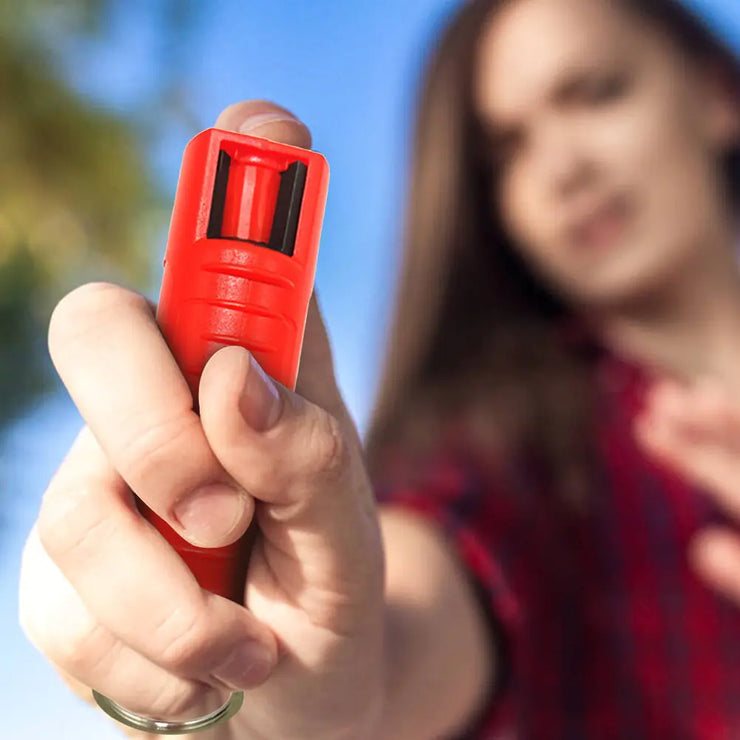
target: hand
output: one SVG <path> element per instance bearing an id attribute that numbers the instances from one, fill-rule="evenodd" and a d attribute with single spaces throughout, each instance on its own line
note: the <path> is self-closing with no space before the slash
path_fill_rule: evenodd
<path id="1" fill-rule="evenodd" d="M 635 426 L 636 437 L 647 452 L 671 467 L 711 495 L 718 505 L 740 522 L 740 406 L 725 387 L 715 380 L 705 379 L 689 386 L 673 381 L 661 381 L 651 389 L 646 407 Z M 713 526 L 699 531 L 690 544 L 689 559 L 697 572 L 708 584 L 740 604 L 740 537 L 728 528 Z"/>
<path id="2" fill-rule="evenodd" d="M 53 362 L 87 424 L 49 485 L 25 551 L 20 584 L 21 622 L 28 636 L 78 692 L 88 696 L 90 686 L 133 711 L 166 719 L 189 718 L 221 704 L 232 688 L 248 689 L 243 710 L 218 734 L 218 738 L 370 738 L 382 701 L 383 556 L 372 491 L 363 466 L 358 436 L 336 386 L 328 339 L 315 299 L 311 302 L 296 393 L 270 381 L 246 350 L 232 346 L 218 351 L 208 362 L 199 385 L 200 417 L 194 414 L 189 390 L 155 323 L 153 308 L 140 296 L 113 285 L 93 284 L 75 290 L 61 301 L 52 317 L 48 339 Z M 136 510 L 132 490 L 186 539 L 203 546 L 225 545 L 242 535 L 255 515 L 261 534 L 253 548 L 243 606 L 202 590 L 177 555 Z M 306 147 L 311 145 L 307 128 L 282 109 L 260 100 L 229 107 L 215 125 Z"/>

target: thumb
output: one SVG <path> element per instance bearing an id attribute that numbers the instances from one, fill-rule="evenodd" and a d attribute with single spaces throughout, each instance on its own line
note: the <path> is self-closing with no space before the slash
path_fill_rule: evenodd
<path id="1" fill-rule="evenodd" d="M 221 112 L 214 125 L 218 128 L 269 139 L 281 143 L 304 148 L 311 148 L 311 135 L 308 127 L 288 110 L 272 102 L 263 100 L 251 100 L 232 104 Z"/>

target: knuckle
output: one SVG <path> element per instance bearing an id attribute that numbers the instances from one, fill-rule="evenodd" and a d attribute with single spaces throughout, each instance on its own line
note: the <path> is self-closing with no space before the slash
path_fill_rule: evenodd
<path id="1" fill-rule="evenodd" d="M 163 645 L 157 662 L 172 672 L 180 674 L 188 674 L 197 670 L 209 646 L 210 629 L 203 609 L 201 605 L 176 608 L 169 612 L 154 631 L 154 643 Z"/>
<path id="2" fill-rule="evenodd" d="M 311 425 L 309 447 L 312 457 L 314 470 L 318 475 L 332 479 L 340 477 L 346 469 L 348 463 L 349 449 L 340 425 L 335 417 L 319 409 Z"/>
<path id="3" fill-rule="evenodd" d="M 188 441 L 193 435 L 198 433 L 200 423 L 196 415 L 191 413 L 178 413 L 176 416 L 149 424 L 143 433 L 138 433 L 122 444 L 120 455 L 121 467 L 125 469 L 130 480 L 140 483 L 162 474 L 163 465 L 176 458 L 182 458 L 182 449 L 188 447 L 192 448 Z"/>
<path id="4" fill-rule="evenodd" d="M 59 562 L 67 559 L 75 552 L 94 550 L 94 543 L 110 537 L 112 529 L 115 525 L 113 518 L 100 516 L 90 483 L 58 489 L 54 484 L 47 491 L 43 498 L 37 523 L 39 539 L 44 549 L 54 561 Z"/>
<path id="5" fill-rule="evenodd" d="M 282 490 L 290 478 L 291 473 L 285 464 L 282 458 L 276 455 L 268 454 L 251 457 L 249 461 L 249 472 L 241 477 L 245 487 L 251 494 L 270 496 L 274 492 Z"/>
<path id="6" fill-rule="evenodd" d="M 64 670 L 83 681 L 88 675 L 94 675 L 102 665 L 115 659 L 115 648 L 108 632 L 99 623 L 87 626 L 81 626 L 77 629 L 68 630 L 63 637 L 57 640 L 54 647 L 50 649 L 52 660 Z"/>

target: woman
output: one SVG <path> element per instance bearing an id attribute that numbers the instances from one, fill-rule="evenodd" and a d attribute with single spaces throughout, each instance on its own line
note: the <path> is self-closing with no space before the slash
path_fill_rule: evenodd
<path id="1" fill-rule="evenodd" d="M 739 103 L 735 62 L 684 12 L 670 0 L 472 0 L 451 24 L 431 65 L 420 115 L 406 268 L 388 365 L 365 455 L 383 504 L 377 517 L 359 441 L 333 380 L 328 344 L 315 303 L 310 312 L 297 394 L 271 383 L 244 350 L 227 347 L 209 360 L 200 387 L 200 420 L 192 413 L 189 393 L 143 299 L 112 285 L 84 286 L 63 299 L 52 317 L 49 349 L 87 424 L 49 487 L 25 553 L 20 615 L 26 631 L 82 697 L 94 687 L 136 712 L 171 718 L 199 714 L 232 687 L 248 689 L 245 709 L 210 738 L 576 738 L 731 738 L 739 732 L 740 545 L 732 532 L 740 480 L 736 332 L 740 332 L 740 283 L 734 255 Z M 253 552 L 243 607 L 203 593 L 164 543 L 136 516 L 131 488 L 188 539 L 203 546 L 230 543 L 257 516 L 262 534 Z M 228 108 L 216 124 L 309 147 L 307 130 L 282 109 L 257 101 Z"/>
<path id="2" fill-rule="evenodd" d="M 420 510 L 446 527 L 482 583 L 509 656 L 508 696 L 522 737 L 730 737 L 737 734 L 735 644 L 740 626 L 735 607 L 710 589 L 738 594 L 736 579 L 726 580 L 738 542 L 709 526 L 723 522 L 722 512 L 737 512 L 738 481 L 713 450 L 687 448 L 677 414 L 690 401 L 698 423 L 721 424 L 719 390 L 703 379 L 691 400 L 657 379 L 670 376 L 690 382 L 712 375 L 736 396 L 738 389 L 734 335 L 740 328 L 740 294 L 735 252 L 738 169 L 738 76 L 735 62 L 679 5 L 665 2 L 604 3 L 525 0 L 469 4 L 448 31 L 433 62 L 420 112 L 409 243 L 391 351 L 367 450 L 383 499 Z M 639 429 L 639 448 L 632 436 L 636 416 L 652 397 Z M 676 475 L 677 471 L 707 487 L 701 494 Z M 447 433 L 442 453 L 423 451 Z M 722 503 L 715 509 L 704 493 Z"/>

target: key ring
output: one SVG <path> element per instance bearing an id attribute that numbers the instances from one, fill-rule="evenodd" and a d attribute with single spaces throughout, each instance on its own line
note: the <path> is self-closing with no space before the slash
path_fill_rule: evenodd
<path id="1" fill-rule="evenodd" d="M 226 721 L 236 714 L 243 704 L 244 695 L 242 691 L 234 691 L 228 700 L 219 708 L 214 711 L 195 719 L 182 721 L 167 721 L 155 719 L 130 711 L 93 689 L 92 693 L 99 707 L 111 717 L 121 723 L 135 729 L 161 735 L 189 734 L 202 731 Z"/>

